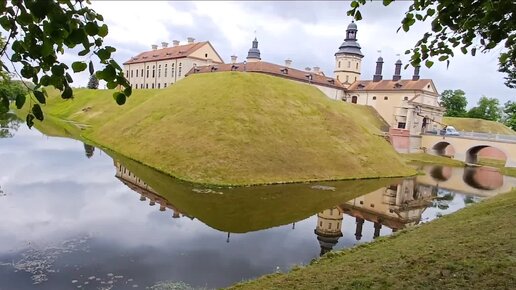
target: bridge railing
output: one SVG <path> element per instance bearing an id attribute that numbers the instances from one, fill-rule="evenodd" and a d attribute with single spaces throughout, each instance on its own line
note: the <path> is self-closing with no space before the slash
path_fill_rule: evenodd
<path id="1" fill-rule="evenodd" d="M 459 131 L 459 135 L 442 135 L 437 132 L 425 132 L 424 135 L 433 135 L 450 137 L 459 138 L 465 138 L 481 140 L 497 141 L 504 142 L 516 143 L 516 135 L 495 134 L 493 133 L 470 132 L 465 131 Z"/>
<path id="2" fill-rule="evenodd" d="M 495 141 L 503 141 L 516 142 L 516 135 L 510 135 L 498 134 L 488 133 L 472 132 L 460 131 L 460 136 L 457 137 L 464 137 L 476 139 L 490 140 Z"/>

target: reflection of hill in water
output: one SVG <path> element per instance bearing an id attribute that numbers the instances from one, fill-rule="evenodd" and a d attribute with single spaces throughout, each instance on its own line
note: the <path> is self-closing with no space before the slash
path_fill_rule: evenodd
<path id="1" fill-rule="evenodd" d="M 130 177 L 127 173 L 123 179 L 133 185 L 132 189 L 141 193 L 145 192 L 144 197 L 150 197 L 149 192 L 155 193 L 154 202 L 171 209 L 197 218 L 211 227 L 223 231 L 239 233 L 259 230 L 290 223 L 304 219 L 315 213 L 373 191 L 399 181 L 399 179 L 377 179 L 354 181 L 329 182 L 278 185 L 245 187 L 222 188 L 205 186 L 183 182 L 126 158 L 109 154 L 115 157 L 115 164 L 119 171 L 125 168 L 132 173 Z"/>

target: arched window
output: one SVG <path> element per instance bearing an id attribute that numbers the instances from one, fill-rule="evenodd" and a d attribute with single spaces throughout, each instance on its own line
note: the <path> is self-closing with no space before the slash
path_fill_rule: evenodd
<path id="1" fill-rule="evenodd" d="M 167 72 L 168 72 L 167 68 L 167 64 L 165 64 L 164 67 L 164 75 L 165 79 L 167 76 Z"/>
<path id="2" fill-rule="evenodd" d="M 147 78 L 149 78 L 149 66 L 147 66 L 146 75 Z"/>
<path id="3" fill-rule="evenodd" d="M 372 99 L 375 100 L 376 100 L 376 96 L 373 96 Z"/>
<path id="4" fill-rule="evenodd" d="M 161 65 L 159 65 L 158 68 L 158 78 L 161 77 Z"/>
<path id="5" fill-rule="evenodd" d="M 352 96 L 352 103 L 356 104 L 357 102 L 358 97 L 356 96 Z"/>
<path id="6" fill-rule="evenodd" d="M 155 78 L 155 65 L 153 65 L 152 74 L 152 78 Z"/>

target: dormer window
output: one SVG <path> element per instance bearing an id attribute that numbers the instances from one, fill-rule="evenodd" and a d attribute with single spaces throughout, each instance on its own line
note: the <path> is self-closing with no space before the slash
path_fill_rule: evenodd
<path id="1" fill-rule="evenodd" d="M 397 82 L 394 86 L 394 88 L 401 88 L 402 86 L 402 84 L 398 83 Z"/>
<path id="2" fill-rule="evenodd" d="M 284 68 L 280 70 L 283 74 L 288 74 L 288 68 Z"/>
<path id="3" fill-rule="evenodd" d="M 360 89 L 362 89 L 366 86 L 364 84 L 360 83 L 360 85 L 359 83 L 357 87 Z"/>

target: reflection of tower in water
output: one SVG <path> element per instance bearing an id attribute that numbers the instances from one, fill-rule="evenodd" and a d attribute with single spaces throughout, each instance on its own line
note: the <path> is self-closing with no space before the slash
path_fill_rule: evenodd
<path id="1" fill-rule="evenodd" d="M 381 188 L 368 194 L 358 197 L 331 209 L 325 210 L 319 213 L 315 233 L 320 244 L 321 248 L 321 255 L 331 251 L 342 235 L 342 229 L 343 213 L 355 218 L 355 237 L 357 241 L 362 239 L 363 226 L 366 221 L 372 223 L 374 228 L 373 238 L 379 237 L 383 226 L 390 228 L 394 232 L 407 226 L 418 224 L 425 209 L 430 205 L 435 193 L 432 186 L 422 185 L 416 184 L 415 178 L 406 179 L 399 183 L 386 187 Z"/>
<path id="2" fill-rule="evenodd" d="M 339 238 L 342 237 L 341 227 L 342 227 L 343 214 L 338 207 L 334 207 L 336 208 L 328 209 L 318 213 L 317 225 L 315 231 L 314 231 L 317 236 L 321 249 L 320 255 L 323 255 L 328 252 L 332 250 L 334 246 L 338 243 Z"/>

